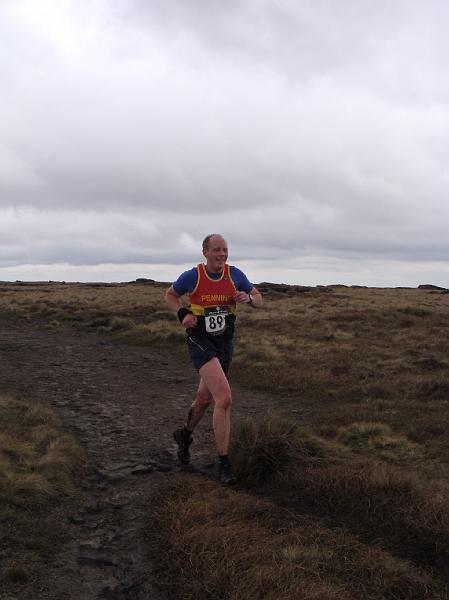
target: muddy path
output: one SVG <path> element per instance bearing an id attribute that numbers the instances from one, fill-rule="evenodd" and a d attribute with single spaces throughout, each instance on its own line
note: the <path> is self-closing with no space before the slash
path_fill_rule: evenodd
<path id="1" fill-rule="evenodd" d="M 87 459 L 86 476 L 81 485 L 80 498 L 76 510 L 64 515 L 64 526 L 69 540 L 63 552 L 50 564 L 43 580 L 33 584 L 32 600 L 92 600 L 102 598 L 117 600 L 163 600 L 166 596 L 155 584 L 154 569 L 143 534 L 151 515 L 148 497 L 166 478 L 179 471 L 171 432 L 183 423 L 197 383 L 197 375 L 189 362 L 160 347 L 136 347 L 118 343 L 108 338 L 71 329 L 49 330 L 36 323 L 0 319 L 0 392 L 18 398 L 43 402 L 55 409 L 67 430 L 75 436 L 85 450 Z M 206 415 L 196 434 L 193 448 L 193 467 L 211 475 L 215 451 L 210 416 Z M 266 410 L 269 399 L 234 386 L 234 421 Z"/>

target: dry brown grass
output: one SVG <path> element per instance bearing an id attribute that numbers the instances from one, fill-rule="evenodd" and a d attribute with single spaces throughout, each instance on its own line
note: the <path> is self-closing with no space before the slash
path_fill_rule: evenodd
<path id="1" fill-rule="evenodd" d="M 448 361 L 449 295 L 417 290 L 342 289 L 335 293 L 325 293 L 315 290 L 308 294 L 267 296 L 265 311 L 243 311 L 239 322 L 233 376 L 251 387 L 276 393 L 276 403 L 281 409 L 296 402 L 299 410 L 304 407 L 313 413 L 317 429 L 335 436 L 339 428 L 350 425 L 353 421 L 382 423 L 390 427 L 394 435 L 401 435 L 422 445 L 429 456 L 439 455 L 445 462 L 449 461 L 449 374 Z"/>
<path id="2" fill-rule="evenodd" d="M 26 508 L 34 508 L 38 505 L 73 493 L 73 477 L 80 467 L 82 456 L 79 446 L 72 437 L 64 433 L 58 420 L 52 411 L 40 405 L 19 401 L 9 397 L 0 396 L 0 501 L 3 506 L 8 505 Z"/>
<path id="3" fill-rule="evenodd" d="M 241 480 L 251 485 L 259 492 L 301 514 L 312 514 L 325 519 L 331 524 L 345 527 L 372 543 L 376 542 L 401 557 L 412 561 L 419 565 L 439 572 L 444 578 L 449 572 L 449 486 L 427 482 L 388 464 L 350 451 L 347 446 L 314 436 L 288 421 L 268 416 L 257 425 L 250 421 L 244 424 L 233 440 L 233 461 Z M 374 439 L 391 432 L 365 425 L 349 428 L 353 440 L 354 432 L 376 431 Z M 346 430 L 342 436 L 342 442 L 348 442 Z M 399 451 L 402 456 L 402 446 Z"/>
<path id="4" fill-rule="evenodd" d="M 16 400 L 10 397 L 0 396 L 0 529 L 2 541 L 2 549 L 0 583 L 0 594 L 11 586 L 28 580 L 36 563 L 54 553 L 60 547 L 62 531 L 57 521 L 57 508 L 61 501 L 76 496 L 75 482 L 81 471 L 83 455 L 76 441 L 64 432 L 58 420 L 50 410 L 40 405 Z"/>
<path id="5" fill-rule="evenodd" d="M 409 467 L 416 464 L 422 463 L 423 457 L 423 450 L 421 446 L 410 440 L 405 436 L 393 433 L 389 426 L 381 423 L 365 422 L 358 422 L 338 429 L 336 440 L 359 454 L 381 459 L 394 464 L 403 464 Z"/>
<path id="6" fill-rule="evenodd" d="M 430 575 L 378 547 L 366 545 L 345 529 L 324 527 L 319 521 L 307 516 L 295 515 L 270 501 L 220 488 L 214 483 L 190 476 L 179 476 L 154 499 L 155 512 L 149 534 L 154 544 L 155 538 L 159 549 L 160 577 L 165 583 L 170 599 L 291 600 L 298 598 L 302 600 L 397 600 L 442 599 L 441 589 Z"/>
<path id="7" fill-rule="evenodd" d="M 18 283 L 14 284 L 0 284 L 0 316 L 10 316 L 38 322 L 49 328 L 68 326 L 88 331 L 96 331 L 133 344 L 156 344 L 162 341 L 175 342 L 182 344 L 184 336 L 174 317 L 165 305 L 165 294 L 168 284 L 65 284 L 59 283 L 37 284 Z"/>
<path id="8" fill-rule="evenodd" d="M 270 498 L 264 508 L 271 514 L 279 510 L 273 503 L 287 507 L 278 534 L 282 536 L 290 513 L 292 527 L 302 518 L 321 541 L 321 520 L 333 528 L 326 535 L 342 535 L 341 526 L 359 550 L 351 572 L 369 582 L 375 577 L 366 573 L 368 553 L 384 550 L 381 574 L 372 585 L 373 598 L 448 598 L 447 577 L 449 570 L 448 520 L 449 452 L 449 295 L 427 290 L 393 289 L 313 289 L 306 293 L 266 287 L 264 310 L 240 309 L 232 377 L 245 386 L 270 394 L 276 411 L 288 419 L 288 427 L 268 415 L 264 424 L 245 423 L 235 440 L 234 461 L 246 485 Z M 323 542 L 323 555 L 310 540 L 306 543 L 307 552 L 291 540 L 279 549 L 262 521 L 247 531 L 238 519 L 244 535 L 254 542 L 241 560 L 249 574 L 242 588 L 226 588 L 228 596 L 215 595 L 220 585 L 229 585 L 214 572 L 222 561 L 231 570 L 238 567 L 239 546 L 230 529 L 226 543 L 228 516 L 233 496 L 225 490 L 182 482 L 168 492 L 169 503 L 161 503 L 161 543 L 175 562 L 171 576 L 189 579 L 186 595 L 177 587 L 178 598 L 299 597 L 281 586 L 293 580 L 304 598 L 371 598 L 358 585 L 354 574 L 346 581 L 342 573 L 346 566 L 335 559 L 324 561 L 320 556 L 335 557 Z M 172 343 L 172 348 L 182 350 L 183 331 L 164 305 L 164 285 L 140 285 L 92 286 L 79 284 L 30 286 L 11 284 L 1 286 L 0 314 L 29 319 L 48 327 L 70 326 L 103 333 L 130 343 L 149 344 Z M 284 582 L 277 584 L 267 570 L 275 548 Z M 184 501 L 193 521 L 200 519 L 203 547 L 183 507 Z M 256 498 L 245 497 L 247 515 L 261 506 Z M 267 591 L 265 596 L 244 596 L 253 587 Z M 216 495 L 223 498 L 222 517 L 215 512 Z M 183 492 L 184 487 L 198 500 L 196 508 Z M 175 558 L 187 547 L 184 564 Z M 312 557 L 304 571 L 303 556 Z M 422 589 L 430 576 L 428 596 Z M 193 490 L 197 485 L 203 493 L 200 499 Z M 332 577 L 326 568 L 341 569 Z M 186 577 L 192 567 L 198 578 Z M 428 571 L 426 576 L 411 562 Z M 188 521 L 185 526 L 176 510 Z M 258 556 L 264 557 L 259 568 Z"/>

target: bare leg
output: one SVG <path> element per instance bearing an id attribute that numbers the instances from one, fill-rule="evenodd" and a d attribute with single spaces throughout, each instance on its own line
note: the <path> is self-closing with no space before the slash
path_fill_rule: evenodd
<path id="1" fill-rule="evenodd" d="M 192 404 L 189 410 L 186 427 L 190 432 L 192 432 L 204 416 L 205 412 L 212 400 L 212 396 L 203 380 L 201 378 L 196 395 Z"/>
<path id="2" fill-rule="evenodd" d="M 219 455 L 223 456 L 228 454 L 230 435 L 230 424 L 231 406 L 232 398 L 229 383 L 217 358 L 213 358 L 202 367 L 199 371 L 202 381 L 211 394 L 214 401 L 213 424 L 216 442 Z"/>

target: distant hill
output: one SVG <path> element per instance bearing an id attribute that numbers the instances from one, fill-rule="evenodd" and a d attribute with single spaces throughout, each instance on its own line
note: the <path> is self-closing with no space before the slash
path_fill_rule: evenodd
<path id="1" fill-rule="evenodd" d="M 431 284 L 422 284 L 418 286 L 418 289 L 431 290 L 437 290 L 442 291 L 446 290 L 446 288 L 438 286 Z"/>

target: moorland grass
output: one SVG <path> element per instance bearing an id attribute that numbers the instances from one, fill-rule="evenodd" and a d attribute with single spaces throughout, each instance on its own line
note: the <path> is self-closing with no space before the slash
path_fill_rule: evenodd
<path id="1" fill-rule="evenodd" d="M 232 515 L 237 515 L 232 492 L 182 481 L 167 492 L 167 503 L 161 499 L 159 541 L 173 561 L 169 573 L 179 598 L 285 598 L 320 598 L 447 599 L 448 546 L 449 424 L 449 295 L 433 291 L 402 289 L 312 289 L 303 294 L 287 287 L 283 290 L 265 288 L 263 311 L 240 308 L 232 379 L 271 398 L 280 420 L 267 413 L 264 424 L 249 421 L 234 429 L 233 455 L 236 468 L 249 491 L 266 497 L 263 512 L 278 515 L 279 529 L 270 529 L 256 519 L 248 531 L 243 522 L 259 511 L 261 499 L 245 496 L 245 519 L 236 516 L 238 527 L 252 543 L 241 557 Z M 125 342 L 157 346 L 170 344 L 173 351 L 185 352 L 182 329 L 163 304 L 166 285 L 127 285 L 93 286 L 78 284 L 30 286 L 9 283 L 0 297 L 0 314 L 30 320 L 50 328 L 70 327 L 99 332 Z M 344 547 L 332 537 L 343 535 L 341 527 L 358 551 L 351 559 L 344 558 L 350 550 L 333 551 Z M 310 537 L 302 531 L 285 540 L 282 532 L 306 519 Z M 226 583 L 220 562 L 239 575 L 238 583 Z M 249 574 L 240 584 L 239 560 Z M 280 581 L 274 581 L 273 566 L 280 564 Z M 370 552 L 376 555 L 370 576 L 368 564 Z M 251 589 L 267 591 L 265 596 L 251 596 Z M 277 547 L 273 531 L 286 543 Z M 226 498 L 219 514 L 217 497 Z M 184 592 L 177 584 L 189 580 Z M 198 518 L 203 523 L 195 538 Z M 192 504 L 184 492 L 184 487 L 192 496 Z M 219 596 L 221 585 L 228 595 Z M 307 540 L 304 547 L 295 540 Z"/>
<path id="2" fill-rule="evenodd" d="M 39 404 L 17 400 L 11 397 L 0 396 L 0 529 L 2 544 L 0 583 L 0 593 L 10 591 L 10 587 L 23 583 L 33 576 L 34 569 L 42 568 L 42 563 L 59 549 L 63 541 L 63 531 L 58 521 L 57 510 L 60 503 L 76 496 L 76 481 L 81 472 L 83 457 L 82 451 L 73 438 L 64 432 L 59 421 L 52 411 Z"/>
<path id="3" fill-rule="evenodd" d="M 449 486 L 425 481 L 390 464 L 392 454 L 396 451 L 402 460 L 403 448 L 395 438 L 389 449 L 388 462 L 381 462 L 369 454 L 360 456 L 362 446 L 369 450 L 373 438 L 391 440 L 389 429 L 366 424 L 356 424 L 341 433 L 340 441 L 352 444 L 357 432 L 356 454 L 338 441 L 331 442 L 313 435 L 296 425 L 270 414 L 257 423 L 250 421 L 243 424 L 233 439 L 232 457 L 240 479 L 262 494 L 300 514 L 312 514 L 338 526 L 346 527 L 367 541 L 380 544 L 396 555 L 439 573 L 445 579 L 449 571 Z M 366 435 L 367 431 L 376 432 L 372 436 Z"/>
<path id="4" fill-rule="evenodd" d="M 376 546 L 367 545 L 346 529 L 325 527 L 319 520 L 281 508 L 271 501 L 221 488 L 217 484 L 192 476 L 177 476 L 152 499 L 155 509 L 148 532 L 151 542 L 158 546 L 159 581 L 166 586 L 169 597 L 174 599 L 255 600 L 290 600 L 298 598 L 302 600 L 421 600 L 442 599 L 441 588 L 430 574 Z"/>
<path id="5" fill-rule="evenodd" d="M 278 287 L 263 286 L 265 305 L 261 311 L 240 307 L 232 378 L 245 386 L 272 394 L 279 409 L 284 410 L 296 405 L 300 412 L 304 407 L 312 417 L 315 430 L 335 436 L 339 428 L 348 426 L 355 421 L 381 423 L 389 426 L 394 435 L 401 435 L 421 445 L 427 457 L 444 463 L 449 461 L 449 295 L 430 290 L 392 289 L 311 288 L 306 294 L 287 287 L 281 294 Z M 88 331 L 97 331 L 128 343 L 151 345 L 169 343 L 174 350 L 185 353 L 182 329 L 165 305 L 164 293 L 169 284 L 16 284 L 0 285 L 0 315 L 13 315 L 54 328 L 70 326 Z M 434 465 L 436 476 L 445 476 L 445 471 Z"/>

